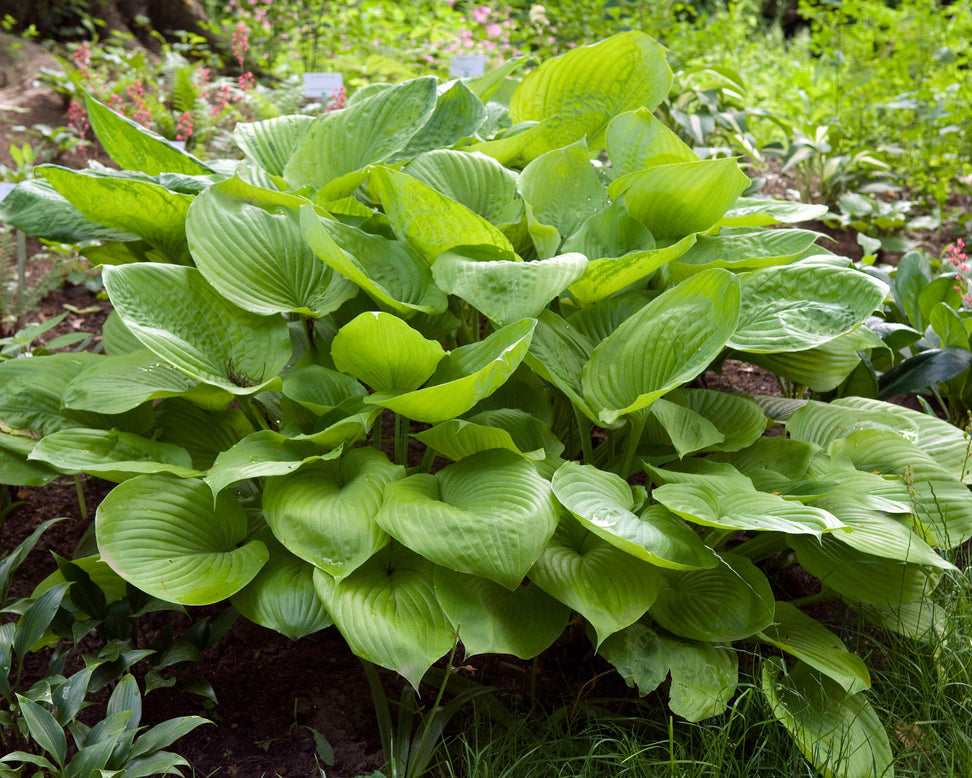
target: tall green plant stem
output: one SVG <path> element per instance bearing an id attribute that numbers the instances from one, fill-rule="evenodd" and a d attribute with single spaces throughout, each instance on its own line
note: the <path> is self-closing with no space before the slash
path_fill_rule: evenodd
<path id="1" fill-rule="evenodd" d="M 401 414 L 396 414 L 395 433 L 395 463 L 403 466 L 407 465 L 408 453 L 409 429 L 409 419 Z"/>
<path id="2" fill-rule="evenodd" d="M 264 416 L 255 405 L 252 398 L 247 396 L 238 396 L 237 401 L 240 409 L 255 428 L 262 430 L 268 430 L 269 426 Z"/>
<path id="3" fill-rule="evenodd" d="M 83 489 L 83 485 L 80 473 L 76 473 L 73 477 L 74 481 L 81 519 L 85 521 L 89 520 L 89 516 Z"/>
<path id="4" fill-rule="evenodd" d="M 642 435 L 645 424 L 645 416 L 641 412 L 630 415 L 628 421 L 629 425 L 628 436 L 625 442 L 621 468 L 619 472 L 622 478 L 626 478 L 631 470 Z"/>
<path id="5" fill-rule="evenodd" d="M 587 418 L 576 406 L 572 405 L 573 410 L 579 431 L 583 459 L 586 464 L 592 464 L 594 461 L 593 447 L 591 437 L 591 425 Z"/>

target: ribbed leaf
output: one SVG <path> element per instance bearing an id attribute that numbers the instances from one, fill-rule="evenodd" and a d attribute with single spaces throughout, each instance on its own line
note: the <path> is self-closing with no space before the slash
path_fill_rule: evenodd
<path id="1" fill-rule="evenodd" d="M 609 195 L 615 200 L 623 196 L 630 215 L 645 225 L 657 239 L 666 239 L 673 242 L 690 234 L 707 230 L 719 220 L 749 184 L 749 179 L 740 171 L 735 159 L 710 159 L 654 166 L 643 171 L 628 174 L 614 181 L 608 188 Z"/>
<path id="2" fill-rule="evenodd" d="M 398 672 L 416 688 L 429 667 L 455 644 L 454 632 L 435 595 L 432 577 L 435 565 L 401 546 L 390 545 L 375 555 L 351 575 L 339 582 L 319 570 L 314 571 L 314 581 L 318 594 L 350 648 L 357 656 Z"/>
<path id="3" fill-rule="evenodd" d="M 275 176 L 283 176 L 286 163 L 303 138 L 314 119 L 310 116 L 296 114 L 276 117 L 258 122 L 237 124 L 233 131 L 233 139 L 249 158 L 254 160 L 268 173 Z"/>
<path id="4" fill-rule="evenodd" d="M 511 590 L 519 586 L 557 526 L 557 508 L 548 482 L 540 477 L 528 461 L 508 451 L 494 450 L 470 456 L 432 475 L 420 474 L 389 484 L 376 520 L 385 531 L 428 559 L 457 571 L 471 573 L 495 581 Z"/>
<path id="5" fill-rule="evenodd" d="M 856 270 L 820 265 L 797 265 L 767 269 L 746 275 L 742 280 L 742 300 L 738 327 L 728 344 L 744 352 L 765 353 L 803 350 L 817 347 L 856 328 L 877 308 L 881 306 L 888 289 L 883 282 Z"/>
<path id="6" fill-rule="evenodd" d="M 526 262 L 506 261 L 484 261 L 469 257 L 462 250 L 446 252 L 438 257 L 432 271 L 436 284 L 445 291 L 463 299 L 499 326 L 504 326 L 520 319 L 537 316 L 549 302 L 583 275 L 587 267 L 587 260 L 583 255 L 575 253 L 565 254 L 539 261 Z"/>
<path id="7" fill-rule="evenodd" d="M 9 428 L 28 430 L 43 434 L 80 426 L 92 426 L 92 415 L 61 410 L 62 398 L 70 381 L 87 369 L 101 362 L 105 357 L 85 352 L 56 354 L 39 358 L 6 360 L 0 363 L 0 417 Z"/>
<path id="8" fill-rule="evenodd" d="M 655 117 L 648 108 L 639 109 L 619 115 L 609 125 L 606 136 L 606 147 L 615 175 L 619 177 L 631 173 L 638 172 L 657 165 L 695 161 L 699 159 L 698 155 L 671 130 Z"/>
<path id="9" fill-rule="evenodd" d="M 291 553 L 323 570 L 337 580 L 342 580 L 388 543 L 388 537 L 376 521 L 386 485 L 404 476 L 404 468 L 391 464 L 381 452 L 371 448 L 358 448 L 349 452 L 338 461 L 321 462 L 292 474 L 268 479 L 264 492 L 262 507 L 265 519 L 276 537 Z"/>
<path id="10" fill-rule="evenodd" d="M 429 150 L 452 146 L 473 135 L 486 120 L 486 109 L 482 102 L 469 88 L 465 83 L 457 80 L 448 87 L 444 86 L 439 90 L 434 111 L 424 125 L 412 137 L 400 154 L 400 158 L 410 158 Z"/>
<path id="11" fill-rule="evenodd" d="M 486 653 L 511 654 L 522 659 L 530 659 L 544 651 L 560 636 L 567 624 L 570 614 L 569 609 L 534 585 L 518 586 L 512 591 L 492 581 L 476 576 L 456 572 L 443 567 L 436 567 L 433 578 L 437 598 L 463 644 L 467 657 Z"/>
<path id="12" fill-rule="evenodd" d="M 822 218 L 827 212 L 825 204 L 810 204 L 760 197 L 740 197 L 719 222 L 720 226 L 733 227 L 757 227 L 783 223 L 796 223 L 816 220 Z"/>
<path id="13" fill-rule="evenodd" d="M 877 714 L 862 693 L 850 694 L 836 682 L 804 663 L 799 663 L 788 673 L 782 660 L 771 657 L 763 663 L 761 688 L 775 716 L 787 729 L 804 755 L 820 773 L 835 778 L 893 778 L 892 754 L 886 733 Z"/>
<path id="14" fill-rule="evenodd" d="M 760 639 L 794 656 L 835 681 L 848 693 L 854 694 L 870 687 L 870 678 L 866 665 L 857 655 L 849 652 L 840 638 L 817 621 L 787 602 L 777 602 L 775 608 L 775 622 L 757 635 Z"/>
<path id="15" fill-rule="evenodd" d="M 718 564 L 717 558 L 702 542 L 697 534 L 680 519 L 660 506 L 651 506 L 638 515 L 634 513 L 634 499 L 629 486 L 620 476 L 600 470 L 593 466 L 568 462 L 561 466 L 554 475 L 551 483 L 555 496 L 581 523 L 584 527 L 612 545 L 631 555 L 660 567 L 676 569 L 691 569 L 712 567 Z"/>
<path id="16" fill-rule="evenodd" d="M 437 341 L 428 340 L 401 319 L 390 314 L 378 312 L 367 312 L 358 316 L 339 330 L 331 342 L 331 355 L 336 368 L 357 378 L 365 384 L 380 392 L 410 392 L 421 386 L 433 373 L 446 352 Z"/>
<path id="17" fill-rule="evenodd" d="M 320 415 L 332 410 L 342 403 L 353 398 L 363 398 L 368 392 L 359 382 L 349 375 L 314 364 L 295 369 L 287 373 L 283 378 L 281 391 L 285 398 L 292 400 L 315 414 Z"/>
<path id="18" fill-rule="evenodd" d="M 679 272 L 686 275 L 708 268 L 719 267 L 737 271 L 787 264 L 809 249 L 822 234 L 806 230 L 786 229 L 782 230 L 768 230 L 742 231 L 724 230 L 717 235 L 701 236 L 692 248 L 679 258 Z"/>
<path id="19" fill-rule="evenodd" d="M 686 389 L 678 394 L 678 401 L 712 423 L 723 436 L 724 440 L 711 448 L 716 451 L 737 451 L 756 443 L 766 429 L 768 421 L 762 409 L 749 396 L 718 391 L 701 389 Z"/>
<path id="20" fill-rule="evenodd" d="M 590 532 L 575 520 L 564 517 L 529 574 L 530 580 L 550 595 L 584 616 L 595 629 L 598 647 L 610 635 L 634 623 L 644 614 L 654 601 L 660 585 L 660 572 L 658 568 L 623 551 Z"/>
<path id="21" fill-rule="evenodd" d="M 597 415 L 584 398 L 580 378 L 584 366 L 589 360 L 595 344 L 574 326 L 552 311 L 544 309 L 537 318 L 537 325 L 527 354 L 524 358 L 524 363 L 540 377 L 564 393 L 573 405 L 594 421 L 598 421 Z"/>
<path id="22" fill-rule="evenodd" d="M 719 353 L 735 328 L 739 303 L 738 281 L 725 270 L 711 270 L 697 275 L 662 294 L 625 321 L 616 331 L 597 346 L 583 371 L 582 382 L 586 399 L 597 408 L 601 421 L 608 425 L 621 416 L 649 406 L 654 400 L 702 372 Z"/>
<path id="23" fill-rule="evenodd" d="M 504 383 L 518 367 L 529 347 L 536 322 L 532 319 L 525 319 L 498 330 L 482 341 L 455 349 L 439 361 L 435 371 L 425 387 L 402 394 L 375 393 L 366 397 L 366 402 L 381 406 L 414 420 L 435 423 L 459 416 L 469 410 L 480 400 L 487 397 Z"/>
<path id="24" fill-rule="evenodd" d="M 709 421 L 694 411 L 682 405 L 660 398 L 651 405 L 650 413 L 655 423 L 659 426 L 663 436 L 671 442 L 680 458 L 688 454 L 710 447 L 716 446 L 725 440 L 725 436 Z"/>
<path id="25" fill-rule="evenodd" d="M 432 77 L 422 77 L 389 87 L 366 99 L 358 101 L 343 110 L 322 114 L 309 126 L 284 168 L 284 177 L 292 188 L 308 185 L 325 191 L 327 199 L 336 199 L 350 194 L 360 182 L 351 175 L 371 164 L 380 162 L 399 152 L 424 125 L 434 110 L 436 98 L 436 80 Z"/>
<path id="26" fill-rule="evenodd" d="M 141 263 L 104 269 L 104 282 L 112 303 L 130 330 L 150 349 L 169 363 L 207 383 L 223 388 L 233 394 L 253 394 L 271 383 L 290 358 L 290 332 L 281 318 L 259 316 L 230 304 L 207 283 L 197 269 Z"/>
<path id="27" fill-rule="evenodd" d="M 53 757 L 57 765 L 61 766 L 65 764 L 67 744 L 64 730 L 51 713 L 41 705 L 23 696 L 18 694 L 19 709 L 32 739 Z"/>
<path id="28" fill-rule="evenodd" d="M 510 101 L 510 114 L 513 122 L 549 120 L 542 132 L 524 152 L 525 159 L 533 159 L 548 151 L 568 145 L 586 136 L 589 147 L 595 151 L 603 147 L 608 123 L 617 115 L 643 106 L 651 111 L 666 98 L 673 76 L 665 60 L 663 48 L 650 37 L 638 31 L 619 34 L 591 46 L 583 46 L 545 62 L 521 81 Z"/>
<path id="29" fill-rule="evenodd" d="M 524 451 L 518 448 L 508 431 L 459 419 L 452 419 L 412 436 L 417 440 L 444 456 L 455 461 L 474 454 L 492 449 L 503 449 L 519 454 L 530 460 L 543 460 L 547 452 L 542 448 Z"/>
<path id="30" fill-rule="evenodd" d="M 192 257 L 203 276 L 228 300 L 246 310 L 263 315 L 287 312 L 318 318 L 335 310 L 344 302 L 357 294 L 357 287 L 318 259 L 302 238 L 298 210 L 306 203 L 305 199 L 250 186 L 237 177 L 213 186 L 197 197 L 189 211 L 186 226 Z"/>
<path id="31" fill-rule="evenodd" d="M 228 449 L 244 437 L 254 431 L 253 426 L 240 409 L 234 408 L 218 411 L 207 410 L 180 398 L 173 398 L 162 401 L 158 408 L 156 426 L 158 433 L 157 440 L 178 445 L 190 453 L 194 467 L 201 470 L 208 469 L 221 452 Z"/>
<path id="32" fill-rule="evenodd" d="M 651 617 L 667 630 L 682 637 L 708 642 L 734 641 L 749 637 L 773 624 L 775 603 L 769 582 L 763 574 L 749 559 L 735 554 L 722 553 L 719 566 L 704 570 L 667 571 L 663 577 L 663 584 L 656 600 L 649 610 Z"/>
<path id="33" fill-rule="evenodd" d="M 132 479 L 116 487 L 99 506 L 96 517 L 96 532 L 101 556 L 120 576 L 149 594 L 163 600 L 188 605 L 199 605 L 217 602 L 233 594 L 254 578 L 269 556 L 265 545 L 255 540 L 246 541 L 247 521 L 242 508 L 233 496 L 219 495 L 214 508 L 212 492 L 203 481 L 192 479 L 181 480 L 170 476 L 146 475 Z"/>
<path id="34" fill-rule="evenodd" d="M 76 428 L 51 434 L 39 441 L 28 458 L 43 462 L 64 472 L 82 472 L 118 483 L 138 474 L 165 472 L 180 476 L 193 476 L 199 473 L 193 469 L 190 454 L 183 448 L 122 431 Z"/>

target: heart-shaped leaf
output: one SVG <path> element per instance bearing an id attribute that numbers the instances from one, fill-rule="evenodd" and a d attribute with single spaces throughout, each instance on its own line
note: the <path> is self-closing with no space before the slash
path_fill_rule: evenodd
<path id="1" fill-rule="evenodd" d="M 254 160 L 268 173 L 275 176 L 283 176 L 286 163 L 314 121 L 313 117 L 299 114 L 276 117 L 257 122 L 237 124 L 233 131 L 233 139 L 248 157 Z"/>
<path id="2" fill-rule="evenodd" d="M 638 172 L 657 165 L 697 161 L 699 156 L 671 130 L 655 117 L 649 108 L 640 108 L 634 111 L 624 113 L 614 118 L 609 125 L 606 136 L 606 147 L 614 173 L 618 177 L 631 173 Z"/>
<path id="3" fill-rule="evenodd" d="M 161 475 L 144 475 L 129 480 L 116 487 L 98 507 L 95 524 L 100 555 L 120 576 L 145 592 L 164 601 L 190 605 L 210 604 L 231 596 L 255 577 L 269 557 L 264 543 L 247 539 L 247 518 L 236 498 L 224 493 L 217 498 L 215 506 L 209 486 L 200 480 Z"/>

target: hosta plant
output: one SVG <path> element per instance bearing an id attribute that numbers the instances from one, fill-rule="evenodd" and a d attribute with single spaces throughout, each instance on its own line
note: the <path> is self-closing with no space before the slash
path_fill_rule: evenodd
<path id="1" fill-rule="evenodd" d="M 733 696 L 738 676 L 737 648 L 768 647 L 761 683 L 768 706 L 823 775 L 891 775 L 890 743 L 867 697 L 868 669 L 835 635 L 773 589 L 772 572 L 795 563 L 821 583 L 820 597 L 847 600 L 879 626 L 920 635 L 936 629 L 923 605 L 950 563 L 937 553 L 972 536 L 967 439 L 945 422 L 876 401 L 845 399 L 832 404 L 714 392 L 694 380 L 730 354 L 822 392 L 841 384 L 880 339 L 862 324 L 884 301 L 888 286 L 816 245 L 816 232 L 766 227 L 820 217 L 820 208 L 743 196 L 749 182 L 731 158 L 701 159 L 652 113 L 667 96 L 671 75 L 660 46 L 642 33 L 625 33 L 546 62 L 524 76 L 517 60 L 480 79 L 439 84 L 431 77 L 359 90 L 344 109 L 316 118 L 292 116 L 237 127 L 243 162 L 201 163 L 89 100 L 93 127 L 122 170 L 45 168 L 6 198 L 5 217 L 25 231 L 101 240 L 87 255 L 101 266 L 114 311 L 103 334 L 105 354 L 61 354 L 0 365 L 1 450 L 21 481 L 82 472 L 118 483 L 96 512 L 98 553 L 116 574 L 156 598 L 191 606 L 229 599 L 247 618 L 295 638 L 333 625 L 362 659 L 395 670 L 413 685 L 460 640 L 465 654 L 500 653 L 533 658 L 557 639 L 574 611 L 586 620 L 596 649 L 646 694 L 671 676 L 670 708 L 691 721 L 719 715 Z"/>

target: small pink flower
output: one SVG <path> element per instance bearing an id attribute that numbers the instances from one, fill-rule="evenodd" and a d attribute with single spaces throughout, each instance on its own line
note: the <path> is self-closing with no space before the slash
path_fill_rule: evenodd
<path id="1" fill-rule="evenodd" d="M 238 81 L 239 88 L 246 92 L 255 86 L 255 78 L 252 72 L 248 71 L 239 76 Z"/>
<path id="2" fill-rule="evenodd" d="M 502 34 L 502 27 L 498 24 L 494 23 L 486 26 L 485 30 L 487 37 L 492 39 L 497 38 Z"/>
<path id="3" fill-rule="evenodd" d="M 192 136 L 194 125 L 194 120 L 190 111 L 184 111 L 178 118 L 176 122 L 177 128 L 177 132 L 176 139 L 182 141 L 186 141 Z"/>

